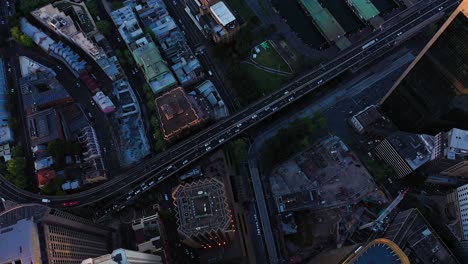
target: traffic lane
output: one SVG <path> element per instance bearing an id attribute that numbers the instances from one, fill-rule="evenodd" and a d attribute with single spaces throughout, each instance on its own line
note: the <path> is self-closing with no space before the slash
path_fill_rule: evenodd
<path id="1" fill-rule="evenodd" d="M 111 184 L 110 182 L 109 184 Z"/>

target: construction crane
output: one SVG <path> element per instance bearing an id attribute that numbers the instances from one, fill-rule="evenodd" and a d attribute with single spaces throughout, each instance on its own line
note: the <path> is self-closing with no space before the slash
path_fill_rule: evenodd
<path id="1" fill-rule="evenodd" d="M 363 225 L 359 227 L 359 231 L 360 230 L 368 228 L 372 228 L 373 231 L 377 231 L 382 230 L 383 224 L 384 224 L 384 220 L 397 206 L 409 192 L 411 188 L 406 188 L 405 190 L 399 193 L 399 194 L 385 210 L 379 215 L 377 219 L 372 222 Z"/>

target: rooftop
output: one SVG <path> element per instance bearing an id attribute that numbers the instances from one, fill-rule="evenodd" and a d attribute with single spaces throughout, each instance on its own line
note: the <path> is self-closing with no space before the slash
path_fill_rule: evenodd
<path id="1" fill-rule="evenodd" d="M 181 133 L 182 131 L 198 124 L 202 121 L 202 117 L 198 115 L 196 110 L 189 97 L 181 87 L 178 87 L 167 92 L 156 99 L 156 105 L 158 109 L 158 113 L 160 118 L 163 131 L 165 137 L 169 138 L 176 134 Z"/>
<path id="2" fill-rule="evenodd" d="M 311 17 L 314 23 L 323 36 L 330 42 L 335 42 L 338 47 L 342 50 L 346 48 L 352 44 L 345 36 L 346 32 L 345 31 L 334 17 L 329 11 L 328 9 L 322 7 L 318 1 L 319 0 L 299 0 L 302 4 Z"/>
<path id="3" fill-rule="evenodd" d="M 0 263 L 10 263 L 19 259 L 21 263 L 42 263 L 41 253 L 40 249 L 37 226 L 32 219 L 23 219 L 8 227 L 0 226 L 0 241 L 8 241 L 8 243 L 0 243 Z"/>
<path id="4" fill-rule="evenodd" d="M 351 121 L 356 128 L 356 129 L 360 131 L 379 120 L 383 117 L 382 116 L 375 106 L 373 105 L 367 107 L 363 110 L 359 112 L 351 118 Z"/>
<path id="5" fill-rule="evenodd" d="M 225 26 L 232 22 L 236 20 L 235 16 L 232 13 L 223 1 L 221 1 L 211 6 L 210 7 L 211 12 L 221 25 Z"/>
<path id="6" fill-rule="evenodd" d="M 359 251 L 355 250 L 352 259 L 342 262 L 348 264 L 367 264 L 371 263 L 388 264 L 408 264 L 410 263 L 408 258 L 405 254 L 396 244 L 391 241 L 387 239 L 377 239 L 372 241 L 363 248 L 359 249 Z"/>
<path id="7" fill-rule="evenodd" d="M 463 150 L 465 154 L 468 154 L 468 132 L 467 130 L 463 130 L 456 128 L 454 128 L 448 132 L 448 143 L 449 151 L 459 152 L 463 152 Z"/>
<path id="8" fill-rule="evenodd" d="M 53 140 L 58 139 L 63 137 L 61 125 L 59 116 L 53 107 L 48 109 L 44 110 L 31 114 L 26 117 L 26 121 L 28 125 L 28 129 L 31 140 L 31 146 L 35 146 L 46 143 Z"/>
<path id="9" fill-rule="evenodd" d="M 380 14 L 379 10 L 373 5 L 373 3 L 369 0 L 349 0 L 347 1 L 349 5 L 355 8 L 358 13 L 358 14 L 363 20 L 368 21 L 372 18 Z"/>
<path id="10" fill-rule="evenodd" d="M 177 210 L 177 215 L 179 227 L 179 231 L 190 237 L 199 233 L 210 232 L 216 230 L 226 231 L 231 229 L 232 220 L 229 209 L 223 183 L 213 177 L 208 179 L 204 179 L 189 183 L 179 185 L 173 190 L 172 194 Z"/>
<path id="11" fill-rule="evenodd" d="M 400 247 L 408 256 L 412 264 L 413 263 L 436 263 L 453 264 L 458 263 L 453 254 L 430 225 L 421 213 L 416 209 L 412 208 L 398 213 L 391 224 L 386 230 L 383 237 L 392 241 Z"/>
<path id="12" fill-rule="evenodd" d="M 392 146 L 411 168 L 415 170 L 421 166 L 425 163 L 430 160 L 432 151 L 434 144 L 434 137 L 427 135 L 421 135 L 398 131 L 386 138 Z"/>

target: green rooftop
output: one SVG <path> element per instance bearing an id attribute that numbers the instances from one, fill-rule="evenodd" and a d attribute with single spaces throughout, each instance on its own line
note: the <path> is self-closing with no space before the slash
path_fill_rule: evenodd
<path id="1" fill-rule="evenodd" d="M 160 75 L 170 71 L 154 42 L 149 42 L 148 44 L 138 48 L 133 51 L 133 55 L 136 61 L 144 70 L 145 77 L 148 82 L 157 79 Z"/>
<path id="2" fill-rule="evenodd" d="M 327 40 L 329 42 L 335 42 L 340 49 L 342 50 L 346 48 L 352 44 L 345 36 L 346 32 L 345 31 L 330 12 L 328 9 L 322 7 L 317 0 L 299 0 L 300 2 L 310 15 L 312 18 L 314 23 L 321 33 Z"/>
<path id="3" fill-rule="evenodd" d="M 363 20 L 368 21 L 379 14 L 380 12 L 379 11 L 373 4 L 370 0 L 347 0 L 348 4 L 353 7 L 358 14 Z"/>

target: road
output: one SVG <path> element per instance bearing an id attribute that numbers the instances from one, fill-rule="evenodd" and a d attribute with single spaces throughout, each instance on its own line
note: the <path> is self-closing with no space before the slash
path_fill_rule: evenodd
<path id="1" fill-rule="evenodd" d="M 149 189 L 181 169 L 235 137 L 247 129 L 253 126 L 291 104 L 315 89 L 356 65 L 361 64 L 385 53 L 392 49 L 395 41 L 398 37 L 399 32 L 405 32 L 427 19 L 438 13 L 438 9 L 441 5 L 446 9 L 456 4 L 456 0 L 439 0 L 422 9 L 411 18 L 405 19 L 381 32 L 377 32 L 372 38 L 354 48 L 348 50 L 340 56 L 331 61 L 293 81 L 287 85 L 247 107 L 241 111 L 227 118 L 216 123 L 197 134 L 177 144 L 163 153 L 146 159 L 135 166 L 126 170 L 114 178 L 92 189 L 74 194 L 58 196 L 42 196 L 19 189 L 8 183 L 1 177 L 0 191 L 10 188 L 9 193 L 16 193 L 18 201 L 39 202 L 43 197 L 51 200 L 50 206 L 60 207 L 63 202 L 77 200 L 81 205 L 93 203 L 117 193 L 124 194 L 109 204 L 109 208 L 103 207 L 103 214 L 112 210 L 121 210 L 127 202 L 134 199 L 142 192 Z M 365 49 L 360 47 L 371 40 L 375 40 L 374 44 Z M 139 185 L 132 189 L 135 184 Z"/>

